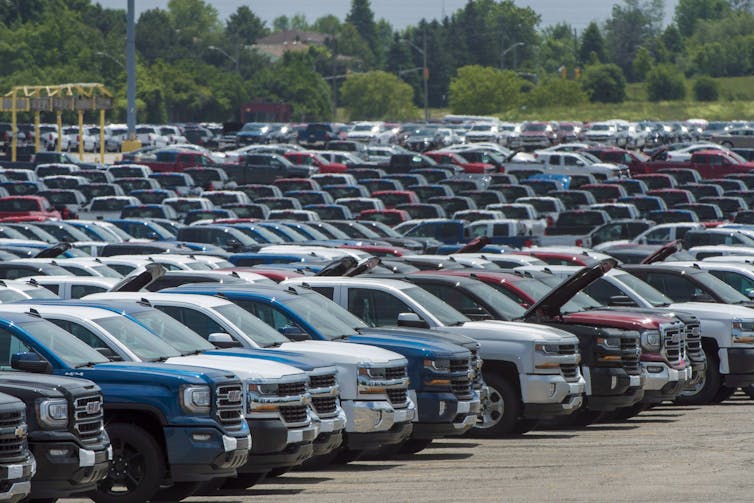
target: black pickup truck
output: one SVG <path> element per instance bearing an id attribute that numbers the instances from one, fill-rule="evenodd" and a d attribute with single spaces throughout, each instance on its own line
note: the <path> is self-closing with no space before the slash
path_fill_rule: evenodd
<path id="1" fill-rule="evenodd" d="M 40 164 L 52 164 L 56 163 L 73 164 L 78 166 L 82 169 L 98 169 L 98 163 L 81 162 L 77 157 L 65 152 L 54 152 L 40 151 L 35 153 L 30 161 L 21 161 L 13 162 L 0 160 L 0 166 L 7 169 L 33 169 Z"/>
<path id="2" fill-rule="evenodd" d="M 273 154 L 249 153 L 242 157 L 237 165 L 226 164 L 222 166 L 228 176 L 229 180 L 235 182 L 239 185 L 252 184 L 270 184 L 279 178 L 306 178 L 320 171 L 317 167 L 305 165 L 296 165 L 281 155 Z"/>

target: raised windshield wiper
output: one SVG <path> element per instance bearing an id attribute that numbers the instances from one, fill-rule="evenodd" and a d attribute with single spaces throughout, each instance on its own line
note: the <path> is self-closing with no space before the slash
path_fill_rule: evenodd
<path id="1" fill-rule="evenodd" d="M 340 340 L 344 340 L 348 339 L 349 336 L 347 335 L 338 335 L 331 338 L 332 341 Z"/>
<path id="2" fill-rule="evenodd" d="M 90 361 L 77 365 L 75 368 L 91 367 L 100 363 L 106 363 L 104 362 L 98 362 Z"/>
<path id="3" fill-rule="evenodd" d="M 282 342 L 273 342 L 275 343 L 270 343 L 262 347 L 267 348 L 274 348 L 279 347 L 284 343 Z"/>

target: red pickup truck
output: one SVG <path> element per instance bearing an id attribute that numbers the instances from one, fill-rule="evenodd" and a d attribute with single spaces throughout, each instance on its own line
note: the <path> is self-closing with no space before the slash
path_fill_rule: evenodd
<path id="1" fill-rule="evenodd" d="M 193 151 L 169 150 L 162 150 L 155 153 L 149 153 L 121 162 L 129 164 L 137 163 L 141 165 L 149 166 L 153 172 L 181 172 L 187 168 L 198 167 L 217 167 L 217 163 L 209 156 L 203 152 Z"/>
<path id="2" fill-rule="evenodd" d="M 694 153 L 691 157 L 690 162 L 679 162 L 653 161 L 647 164 L 650 172 L 656 172 L 661 169 L 668 168 L 688 168 L 696 170 L 702 178 L 706 179 L 713 178 L 722 178 L 729 174 L 738 173 L 748 173 L 754 169 L 754 162 L 747 161 L 739 155 L 732 152 L 727 152 L 719 150 L 705 150 Z"/>
<path id="3" fill-rule="evenodd" d="M 441 151 L 430 151 L 423 154 L 431 158 L 440 164 L 450 164 L 459 166 L 463 168 L 465 173 L 482 174 L 488 174 L 496 171 L 495 165 L 478 162 L 469 162 L 459 155 L 453 152 Z"/>
<path id="4" fill-rule="evenodd" d="M 22 217 L 26 219 L 40 220 L 45 219 L 61 219 L 61 214 L 53 208 L 46 198 L 38 196 L 10 196 L 6 197 L 0 197 L 0 219 L 10 218 L 19 219 Z"/>
<path id="5" fill-rule="evenodd" d="M 611 147 L 591 147 L 582 151 L 593 155 L 606 163 L 621 164 L 628 167 L 631 175 L 641 174 L 650 172 L 650 158 L 642 152 L 638 152 L 626 150 L 616 147 Z"/>
<path id="6" fill-rule="evenodd" d="M 341 163 L 329 162 L 317 153 L 316 152 L 296 151 L 284 153 L 284 157 L 296 165 L 315 166 L 319 169 L 320 173 L 343 173 L 347 171 L 347 166 Z"/>

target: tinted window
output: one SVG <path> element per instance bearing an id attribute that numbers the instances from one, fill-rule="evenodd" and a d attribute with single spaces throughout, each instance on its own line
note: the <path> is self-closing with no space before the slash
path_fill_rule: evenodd
<path id="1" fill-rule="evenodd" d="M 224 328 L 208 316 L 196 310 L 174 306 L 156 306 L 156 308 L 172 317 L 184 325 L 190 327 L 200 335 L 206 339 L 213 333 L 227 333 Z"/>
<path id="2" fill-rule="evenodd" d="M 353 314 L 360 318 L 366 323 L 371 326 L 396 326 L 399 313 L 413 312 L 404 302 L 389 293 L 380 291 L 356 288 L 352 288 L 348 290 L 348 310 Z"/>
<path id="3" fill-rule="evenodd" d="M 85 296 L 90 294 L 99 293 L 107 291 L 107 288 L 99 286 L 91 285 L 71 285 L 71 298 L 75 299 L 79 299 Z"/>

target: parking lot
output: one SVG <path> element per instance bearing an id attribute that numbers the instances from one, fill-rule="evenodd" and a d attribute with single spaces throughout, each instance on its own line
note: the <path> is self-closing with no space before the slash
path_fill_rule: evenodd
<path id="1" fill-rule="evenodd" d="M 287 474 L 260 484 L 244 492 L 225 492 L 216 497 L 198 496 L 185 501 L 245 502 L 356 501 L 629 501 L 750 501 L 752 484 L 749 473 L 754 463 L 751 439 L 754 428 L 754 402 L 741 393 L 722 405 L 701 407 L 657 407 L 625 422 L 597 424 L 581 430 L 535 431 L 518 439 L 496 440 L 469 439 L 445 440 L 414 456 L 383 461 L 360 461 L 329 471 Z"/>

